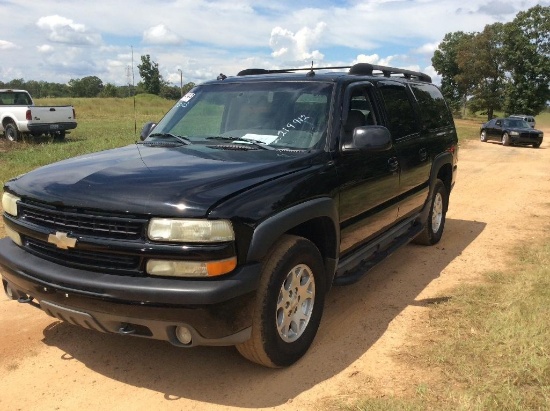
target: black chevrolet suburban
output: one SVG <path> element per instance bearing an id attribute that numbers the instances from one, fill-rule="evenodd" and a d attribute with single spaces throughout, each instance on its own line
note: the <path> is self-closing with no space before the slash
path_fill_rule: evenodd
<path id="1" fill-rule="evenodd" d="M 289 366 L 306 353 L 319 327 L 325 299 L 331 286 L 353 284 L 375 264 L 411 239 L 427 245 L 437 243 L 442 235 L 450 195 L 457 173 L 457 137 L 453 118 L 439 90 L 424 73 L 361 63 L 346 67 L 277 70 L 247 69 L 230 78 L 222 74 L 217 79 L 197 86 L 179 100 L 158 124 L 145 124 L 140 142 L 124 147 L 65 160 L 12 179 L 5 184 L 2 205 L 7 238 L 0 240 L 0 264 L 4 289 L 10 298 L 37 306 L 53 317 L 97 331 L 166 340 L 177 346 L 234 345 L 248 360 L 270 367 Z"/>

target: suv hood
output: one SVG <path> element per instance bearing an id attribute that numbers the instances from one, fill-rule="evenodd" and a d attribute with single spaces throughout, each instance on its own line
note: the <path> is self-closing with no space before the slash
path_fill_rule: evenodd
<path id="1" fill-rule="evenodd" d="M 40 168 L 9 181 L 5 188 L 19 196 L 42 201 L 59 206 L 82 207 L 93 209 L 147 215 L 190 217 L 205 217 L 210 208 L 235 194 L 266 181 L 306 168 L 311 159 L 308 154 L 292 155 L 268 150 L 240 151 L 215 149 L 203 146 L 190 146 L 171 148 L 135 145 L 73 158 Z"/>

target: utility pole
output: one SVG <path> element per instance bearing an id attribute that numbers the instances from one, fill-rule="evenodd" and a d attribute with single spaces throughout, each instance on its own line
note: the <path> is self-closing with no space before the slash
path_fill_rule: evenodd
<path id="1" fill-rule="evenodd" d="M 182 74 L 182 70 L 178 68 L 177 70 L 179 71 L 180 75 L 180 94 L 182 98 L 183 96 L 183 85 Z"/>

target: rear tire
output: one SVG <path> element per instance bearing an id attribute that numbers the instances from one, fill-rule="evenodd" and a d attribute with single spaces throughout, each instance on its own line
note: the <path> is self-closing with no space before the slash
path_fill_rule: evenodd
<path id="1" fill-rule="evenodd" d="M 242 356 L 253 362 L 272 368 L 289 366 L 302 357 L 311 345 L 319 326 L 323 310 L 326 290 L 326 279 L 322 256 L 316 246 L 310 241 L 301 237 L 285 234 L 271 249 L 263 260 L 263 266 L 252 319 L 252 334 L 250 339 L 236 347 Z"/>
<path id="2" fill-rule="evenodd" d="M 415 243 L 426 245 L 433 245 L 439 242 L 442 236 L 446 219 L 446 214 L 448 207 L 449 195 L 445 186 L 442 181 L 438 179 L 435 184 L 433 194 L 431 201 L 429 216 L 425 226 L 423 230 L 414 240 Z"/>
<path id="3" fill-rule="evenodd" d="M 18 130 L 16 125 L 12 122 L 9 122 L 4 128 L 4 134 L 6 139 L 10 141 L 15 142 L 19 140 L 20 136 L 20 134 Z"/>

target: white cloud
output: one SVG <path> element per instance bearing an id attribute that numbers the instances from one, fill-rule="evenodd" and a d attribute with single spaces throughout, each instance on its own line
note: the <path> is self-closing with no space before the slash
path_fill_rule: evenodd
<path id="1" fill-rule="evenodd" d="M 295 33 L 281 27 L 276 27 L 272 30 L 269 44 L 273 51 L 271 54 L 273 57 L 282 59 L 286 61 L 301 61 L 314 60 L 318 62 L 323 60 L 324 56 L 319 50 L 311 50 L 312 46 L 319 41 L 326 27 L 325 22 L 319 22 L 314 29 L 303 27 Z"/>
<path id="2" fill-rule="evenodd" d="M 0 40 L 0 50 L 4 50 L 13 49 L 17 47 L 14 43 L 8 41 L 2 40 Z"/>
<path id="3" fill-rule="evenodd" d="M 439 45 L 439 42 L 435 42 L 431 43 L 427 43 L 418 48 L 413 51 L 416 52 L 414 53 L 427 55 L 431 57 L 437 49 Z"/>
<path id="4" fill-rule="evenodd" d="M 48 16 L 39 18 L 36 24 L 40 29 L 48 32 L 48 39 L 53 42 L 76 45 L 99 45 L 101 42 L 101 36 L 86 29 L 85 25 L 76 23 L 73 20 L 57 15 Z"/>
<path id="5" fill-rule="evenodd" d="M 358 57 L 354 60 L 353 64 L 360 63 L 368 63 L 376 65 L 390 66 L 391 62 L 394 58 L 394 56 L 388 56 L 384 58 L 381 58 L 378 54 L 374 54 L 370 55 L 361 54 L 357 56 Z"/>
<path id="6" fill-rule="evenodd" d="M 54 49 L 51 45 L 45 44 L 43 45 L 37 46 L 37 50 L 41 53 L 50 53 L 54 51 Z"/>
<path id="7" fill-rule="evenodd" d="M 113 13 L 113 0 L 97 0 L 90 2 L 0 0 L 2 15 L 24 15 L 25 19 L 4 19 L 0 45 L 1 59 L 10 63 L 0 65 L 0 79 L 20 78 L 61 82 L 74 78 L 97 75 L 106 83 L 126 84 L 126 68 L 132 64 L 131 47 L 134 54 L 134 68 L 138 82 L 137 67 L 141 55 L 148 54 L 158 63 L 162 75 L 173 84 L 179 85 L 178 67 L 183 70 L 183 80 L 197 82 L 214 78 L 221 72 L 230 76 L 245 68 L 255 67 L 274 68 L 309 66 L 313 59 L 315 65 L 350 65 L 353 60 L 397 67 L 428 67 L 436 43 L 441 41 L 446 33 L 457 31 L 482 31 L 486 24 L 511 21 L 516 13 L 538 4 L 549 7 L 550 0 L 390 0 L 320 0 L 263 2 L 246 0 L 119 0 Z"/>
<path id="8" fill-rule="evenodd" d="M 163 24 L 160 24 L 146 30 L 143 34 L 143 41 L 148 44 L 166 45 L 175 44 L 181 44 L 182 40 L 179 36 L 168 28 Z"/>

